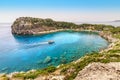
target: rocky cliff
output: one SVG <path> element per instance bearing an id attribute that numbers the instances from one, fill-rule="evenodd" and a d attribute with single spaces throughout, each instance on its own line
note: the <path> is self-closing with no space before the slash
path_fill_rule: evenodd
<path id="1" fill-rule="evenodd" d="M 112 62 L 110 63 L 105 64 L 101 63 L 92 63 L 87 66 L 82 70 L 79 72 L 77 76 L 74 80 L 120 80 L 120 62 Z"/>
<path id="2" fill-rule="evenodd" d="M 109 31 L 114 28 L 114 27 L 110 25 L 106 25 L 98 24 L 100 25 L 92 24 L 82 24 L 78 25 L 70 22 L 54 21 L 53 20 L 48 18 L 48 19 L 35 18 L 29 17 L 19 17 L 21 18 L 17 18 L 13 24 L 12 27 L 12 32 L 13 34 L 24 35 L 38 34 L 43 33 L 49 33 L 50 30 L 50 32 L 59 31 L 60 29 L 60 32 L 62 28 L 62 30 L 69 29 L 79 29 L 79 31 L 82 30 L 90 30 L 94 31 L 93 30 L 101 31 L 105 30 L 103 31 Z"/>
<path id="3" fill-rule="evenodd" d="M 49 19 L 43 19 L 37 18 L 25 17 L 21 17 L 17 19 L 16 20 L 13 24 L 12 27 L 12 33 L 15 34 L 34 34 L 36 32 L 45 31 L 50 30 L 52 30 L 57 29 L 55 27 L 51 26 L 48 25 L 48 21 L 50 25 L 51 24 L 53 23 L 53 20 Z"/>
<path id="4" fill-rule="evenodd" d="M 62 22 L 53 21 L 52 19 L 43 19 L 39 18 L 25 17 L 19 17 L 21 18 L 17 18 L 15 22 L 13 23 L 12 28 L 12 33 L 15 34 L 21 35 L 32 34 L 37 34 L 39 32 L 48 31 L 60 29 L 74 27 L 72 26 L 76 26 L 74 23 Z"/>

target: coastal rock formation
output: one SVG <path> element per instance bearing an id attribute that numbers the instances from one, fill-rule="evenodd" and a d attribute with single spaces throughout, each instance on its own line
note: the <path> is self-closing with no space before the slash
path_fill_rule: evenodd
<path id="1" fill-rule="evenodd" d="M 52 60 L 50 56 L 47 56 L 44 61 L 44 63 L 48 63 L 52 61 L 50 60 Z"/>
<path id="2" fill-rule="evenodd" d="M 110 63 L 105 64 L 103 63 L 92 63 L 87 66 L 81 71 L 79 72 L 77 76 L 74 80 L 120 80 L 120 62 L 112 62 Z"/>
<path id="3" fill-rule="evenodd" d="M 35 18 L 29 17 L 19 17 L 21 18 L 17 18 L 11 27 L 12 28 L 12 32 L 13 34 L 24 35 L 39 34 L 41 32 L 43 32 L 48 31 L 61 29 L 76 26 L 74 23 L 63 22 L 53 21 L 53 20 L 48 18 L 48 19 Z"/>
<path id="4" fill-rule="evenodd" d="M 66 76 L 62 75 L 51 75 L 47 76 L 40 76 L 34 80 L 64 80 L 64 77 Z"/>
<path id="5" fill-rule="evenodd" d="M 38 32 L 44 31 L 53 30 L 56 28 L 52 26 L 48 26 L 53 23 L 53 20 L 49 19 L 43 19 L 37 18 L 25 17 L 21 17 L 17 19 L 16 20 L 13 24 L 12 27 L 12 33 L 15 34 L 19 34 L 17 35 L 23 34 L 21 35 L 30 34 L 34 34 Z"/>
<path id="6" fill-rule="evenodd" d="M 101 25 L 91 24 L 82 24 L 78 25 L 70 22 L 57 21 L 53 21 L 53 20 L 48 18 L 48 19 L 35 18 L 29 17 L 20 17 L 19 19 L 18 17 L 12 25 L 11 28 L 12 28 L 12 32 L 13 34 L 22 35 L 31 35 L 42 34 L 47 33 L 60 31 L 67 30 L 72 30 L 79 31 L 83 30 L 94 31 L 101 31 L 105 30 L 103 31 L 108 31 L 114 28 L 113 26 L 109 25 L 103 25 L 99 24 Z"/>

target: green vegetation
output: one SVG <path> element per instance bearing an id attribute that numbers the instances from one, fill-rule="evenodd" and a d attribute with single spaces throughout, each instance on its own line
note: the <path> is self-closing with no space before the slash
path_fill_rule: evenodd
<path id="1" fill-rule="evenodd" d="M 56 67 L 52 66 L 50 66 L 44 69 L 33 71 L 27 72 L 17 73 L 13 75 L 13 78 L 20 78 L 24 80 L 27 79 L 33 79 L 40 75 L 47 75 L 55 71 L 56 69 Z"/>
<path id="2" fill-rule="evenodd" d="M 61 65 L 59 68 L 51 67 L 53 66 L 40 70 L 38 70 L 31 72 L 18 73 L 13 75 L 14 78 L 20 78 L 24 80 L 25 79 L 33 79 L 39 76 L 40 75 L 45 75 L 52 74 L 54 71 L 59 70 L 61 75 L 65 75 L 65 80 L 73 80 L 75 78 L 79 71 L 83 69 L 84 67 L 93 62 L 99 62 L 103 63 L 116 62 L 120 62 L 120 31 L 120 27 L 116 27 L 109 25 L 105 25 L 99 24 L 101 25 L 91 24 L 85 24 L 77 25 L 73 23 L 63 22 L 54 21 L 51 19 L 42 19 L 38 18 L 24 17 L 20 17 L 22 18 L 18 18 L 14 23 L 12 27 L 15 27 L 12 29 L 20 30 L 22 29 L 27 30 L 36 29 L 41 27 L 43 28 L 39 30 L 42 31 L 44 27 L 44 32 L 45 30 L 62 29 L 73 29 L 88 30 L 92 30 L 101 31 L 105 34 L 110 35 L 112 35 L 112 37 L 119 39 L 119 41 L 114 43 L 115 45 L 109 50 L 101 52 L 103 53 L 94 52 L 90 54 L 88 54 L 82 57 L 79 61 L 70 63 L 68 64 Z M 21 23 L 26 24 L 27 22 L 27 27 L 23 26 L 18 27 Z M 24 22 L 21 22 L 22 21 Z"/>
<path id="3" fill-rule="evenodd" d="M 72 29 L 87 30 L 91 30 L 104 31 L 102 30 L 107 31 L 112 31 L 117 28 L 113 27 L 115 26 L 108 25 L 98 24 L 100 25 L 96 24 L 82 24 L 78 25 L 71 22 L 53 21 L 55 20 L 49 19 L 34 18 L 30 17 L 21 17 L 17 19 L 16 20 L 13 24 L 12 27 L 12 33 L 15 34 L 23 34 L 21 35 L 26 34 L 26 35 L 29 34 L 35 34 L 32 32 L 37 32 L 35 33 L 40 32 L 53 30 L 62 29 Z"/>
<path id="4" fill-rule="evenodd" d="M 113 35 L 115 37 L 120 39 L 120 27 L 117 27 L 110 30 L 110 31 Z"/>
<path id="5" fill-rule="evenodd" d="M 110 25 L 106 25 L 100 24 L 101 25 L 93 24 L 83 24 L 77 25 L 73 23 L 69 22 L 56 21 L 52 21 L 54 20 L 48 18 L 48 19 L 35 18 L 29 17 L 21 17 L 17 19 L 16 20 L 13 24 L 13 27 L 15 24 L 17 29 L 18 27 L 20 30 L 19 24 L 20 26 L 20 24 L 27 25 L 27 27 L 23 26 L 21 29 L 23 28 L 28 29 L 39 28 L 43 26 L 43 27 L 47 26 L 48 28 L 51 27 L 55 27 L 56 29 L 65 28 L 73 29 L 78 28 L 88 29 L 92 28 L 90 29 L 102 30 L 113 29 L 114 27 Z"/>
<path id="6" fill-rule="evenodd" d="M 66 75 L 66 80 L 73 80 L 76 76 L 80 70 L 81 70 L 90 63 L 95 62 L 107 63 L 112 62 L 120 62 L 120 54 L 116 53 L 93 53 L 89 54 L 85 56 L 82 58 L 81 59 L 78 63 L 75 64 L 71 63 L 71 65 L 64 66 L 62 70 L 61 71 L 62 74 Z M 73 71 L 69 76 L 65 74 L 69 73 L 68 72 L 68 70 L 72 67 L 74 69 L 74 73 Z"/>
<path id="7" fill-rule="evenodd" d="M 9 80 L 9 78 L 4 74 L 0 76 L 0 80 Z"/>
<path id="8" fill-rule="evenodd" d="M 75 63 L 71 63 L 67 65 L 64 65 L 64 67 L 62 66 L 61 74 L 64 74 L 66 76 L 65 80 L 72 80 L 77 76 L 78 72 L 84 68 L 84 67 L 93 62 L 110 63 L 108 62 L 120 62 L 120 31 L 120 27 L 118 28 L 119 27 L 115 28 L 111 28 L 110 26 L 110 29 L 108 31 L 104 30 L 103 31 L 103 32 L 112 34 L 112 36 L 118 39 L 119 39 L 118 41 L 114 43 L 114 47 L 113 45 L 112 48 L 109 50 L 101 52 L 103 53 L 94 52 L 90 54 L 88 54 L 82 57 L 79 61 L 80 62 Z M 68 72 L 71 67 L 74 71 L 75 72 L 71 72 L 69 75 Z"/>
<path id="9" fill-rule="evenodd" d="M 120 32 L 120 27 L 115 27 L 117 28 L 111 29 L 111 32 L 114 34 L 119 34 Z"/>
<path id="10" fill-rule="evenodd" d="M 13 27 L 17 26 L 15 27 L 20 30 L 23 29 L 25 30 L 30 29 L 38 28 L 42 27 L 46 27 L 46 25 L 49 29 L 49 27 L 53 27 L 57 29 L 62 28 L 71 28 L 77 26 L 76 24 L 72 23 L 64 22 L 54 21 L 51 19 L 43 19 L 39 18 L 25 17 L 21 17 L 17 19 L 16 19 L 15 23 L 14 21 L 12 28 Z M 23 25 L 24 26 L 19 27 L 22 23 Z M 27 26 L 28 27 L 25 26 L 26 24 Z"/>
<path id="11" fill-rule="evenodd" d="M 81 58 L 80 61 L 79 61 L 76 63 L 73 62 L 68 64 L 61 65 L 58 69 L 61 69 L 61 73 L 59 73 L 65 75 L 65 80 L 73 80 L 76 76 L 80 70 L 81 70 L 90 63 L 95 62 L 107 63 L 112 62 L 120 62 L 120 50 L 116 50 L 118 49 L 114 50 L 110 50 L 106 52 L 100 53 L 94 52 L 90 54 L 88 54 Z M 13 75 L 13 77 L 18 78 L 22 78 L 23 80 L 26 79 L 33 79 L 40 75 L 46 75 L 50 74 L 56 70 L 56 68 L 51 66 L 50 67 L 40 70 L 36 70 L 35 72 L 31 72 L 27 73 L 26 72 L 24 73 L 20 73 Z"/>

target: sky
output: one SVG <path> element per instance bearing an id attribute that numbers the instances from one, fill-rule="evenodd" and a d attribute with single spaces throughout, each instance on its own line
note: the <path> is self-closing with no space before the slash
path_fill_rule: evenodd
<path id="1" fill-rule="evenodd" d="M 61 21 L 78 22 L 92 22 L 107 21 L 120 20 L 120 0 L 0 0 L 0 22 L 13 22 L 16 18 L 23 17 L 30 17 L 47 18 L 52 18 L 54 20 Z"/>

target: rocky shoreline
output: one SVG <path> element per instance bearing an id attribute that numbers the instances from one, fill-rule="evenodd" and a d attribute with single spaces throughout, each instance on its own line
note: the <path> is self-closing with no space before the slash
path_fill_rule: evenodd
<path id="1" fill-rule="evenodd" d="M 106 34 L 102 32 L 99 32 L 99 35 L 104 38 L 107 39 L 108 41 L 112 43 L 108 47 L 108 48 L 100 51 L 101 54 L 102 52 L 107 51 L 113 48 L 116 42 L 120 41 L 117 39 L 112 37 L 112 36 L 109 35 L 108 37 L 108 34 Z M 50 76 L 51 76 L 51 80 L 52 80 L 53 77 L 55 77 L 55 75 L 54 76 L 53 75 L 49 75 L 49 76 L 44 76 L 43 77 L 42 76 L 37 78 L 37 79 L 34 80 L 39 80 L 41 78 L 42 80 L 45 80 L 44 78 L 47 77 L 47 78 L 50 78 Z M 48 33 L 52 33 L 52 32 L 59 32 L 59 31 L 64 31 L 64 29 L 60 29 L 60 30 L 49 31 L 49 32 L 46 32 L 46 31 L 45 32 L 40 32 L 40 34 L 48 34 Z M 22 70 L 21 72 L 14 72 L 7 75 L 8 78 L 10 78 L 10 79 L 13 80 L 11 79 L 13 75 L 18 74 L 18 73 L 24 73 Z M 56 75 L 57 78 L 55 78 L 59 80 L 61 78 L 61 80 L 63 80 L 65 76 L 64 75 Z M 74 61 L 72 63 L 75 63 L 75 64 L 81 61 L 82 58 L 78 59 L 77 61 Z M 36 72 L 36 70 L 30 70 L 30 71 L 27 71 L 27 73 L 30 73 L 30 72 Z M 73 31 L 80 31 L 79 29 L 72 29 Z M 89 31 L 89 32 L 98 32 L 98 31 Z M 66 30 L 71 30 L 71 29 L 65 29 L 65 32 Z M 60 65 L 57 68 L 59 68 L 60 67 Z M 4 75 L 4 74 L 1 74 L 1 75 Z M 77 79 L 74 79 L 77 80 Z M 88 30 L 87 30 L 88 31 Z M 38 33 L 37 34 L 38 34 Z M 62 78 L 61 77 L 62 77 Z"/>
<path id="2" fill-rule="evenodd" d="M 57 32 L 66 31 L 73 31 L 78 32 L 82 31 L 91 32 L 95 32 L 100 33 L 97 31 L 86 30 L 74 29 L 59 29 L 55 30 L 46 31 L 38 32 L 33 32 L 33 35 L 37 35 L 46 34 Z"/>
<path id="3" fill-rule="evenodd" d="M 39 18 L 25 17 L 19 17 L 21 18 L 17 18 L 14 22 L 11 27 L 12 29 L 12 31 L 10 31 L 14 34 L 19 35 L 36 35 L 48 33 L 60 31 L 65 30 L 70 30 L 68 29 L 72 30 L 72 29 L 77 31 L 88 30 L 92 31 L 96 30 L 94 31 L 99 31 L 106 30 L 114 28 L 115 27 L 108 25 L 109 26 L 105 25 L 87 24 L 81 24 L 79 25 L 69 22 L 55 21 L 51 19 L 43 19 Z"/>
<path id="4" fill-rule="evenodd" d="M 87 66 L 81 71 L 79 72 L 77 76 L 74 80 L 80 80 L 78 79 L 83 80 L 119 80 L 120 78 L 120 62 L 111 62 L 106 64 L 102 63 L 92 63 Z"/>
<path id="5" fill-rule="evenodd" d="M 13 34 L 22 35 L 36 35 L 47 34 L 55 32 L 66 31 L 68 30 L 77 31 L 79 32 L 80 31 L 97 32 L 100 36 L 104 38 L 109 42 L 110 42 L 109 46 L 105 49 L 104 50 L 100 50 L 99 54 L 100 53 L 103 54 L 104 52 L 108 52 L 108 51 L 113 49 L 116 45 L 116 44 L 120 43 L 120 40 L 116 38 L 114 38 L 111 32 L 106 30 L 109 28 L 105 28 L 105 32 L 104 30 L 95 29 L 95 27 L 93 27 L 94 25 L 93 26 L 89 25 L 86 26 L 90 26 L 86 28 L 85 29 L 83 25 L 81 29 L 81 27 L 78 26 L 80 25 L 74 25 L 79 27 L 75 28 L 71 27 L 71 25 L 73 26 L 74 24 L 70 24 L 70 27 L 68 28 L 64 28 L 60 26 L 59 27 L 59 28 L 54 27 L 56 26 L 51 27 L 52 23 L 54 26 L 55 24 L 56 23 L 60 25 L 63 25 L 63 23 L 66 24 L 63 22 L 64 23 L 58 22 L 53 23 L 55 22 L 51 20 L 47 20 L 47 23 L 50 22 L 51 25 L 49 27 L 48 24 L 47 25 L 46 22 L 45 23 L 46 20 L 35 18 L 36 19 L 30 18 L 25 18 L 21 17 L 23 18 L 18 18 L 14 23 L 12 26 L 12 32 Z M 58 66 L 56 71 L 53 73 L 51 73 L 47 75 L 40 75 L 37 77 L 35 78 L 37 79 L 31 79 L 34 80 L 55 80 L 53 79 L 58 80 L 64 80 L 66 76 L 62 74 L 60 74 L 60 70 L 59 72 L 60 67 L 62 64 Z M 14 72 L 10 74 L 7 74 L 6 77 L 10 79 L 5 79 L 8 80 L 25 80 L 23 79 L 19 79 L 13 78 L 13 75 L 26 73 L 34 73 L 38 70 L 29 70 L 31 71 L 23 72 Z M 76 64 L 80 62 L 85 58 L 88 56 L 85 56 L 75 61 L 71 62 L 72 64 Z M 83 75 L 79 72 L 78 76 L 74 79 L 77 80 L 81 79 L 79 78 L 82 77 L 84 76 L 79 76 L 80 74 Z M 73 73 L 74 71 L 74 69 L 70 69 L 68 73 L 71 72 Z M 40 22 L 46 24 L 46 25 L 43 25 L 39 24 Z M 38 28 L 38 25 L 42 25 L 40 27 L 42 28 Z M 96 62 L 95 65 L 97 64 L 97 67 L 99 67 L 99 63 L 98 65 Z M 5 74 L 1 74 L 2 77 Z M 92 67 L 91 71 L 93 69 Z M 2 80 L 1 77 L 0 80 Z M 92 77 L 91 80 L 93 80 Z M 33 21 L 34 23 L 31 22 Z M 94 64 L 89 64 L 92 65 Z M 101 65 L 102 65 L 104 64 L 100 64 Z M 87 79 L 82 79 L 85 80 Z M 115 64 L 117 64 L 116 62 Z M 105 69 L 107 69 L 106 67 Z M 98 80 L 97 78 L 96 80 Z M 49 29 L 46 29 L 47 28 Z"/>

